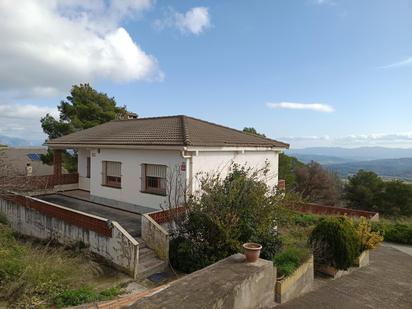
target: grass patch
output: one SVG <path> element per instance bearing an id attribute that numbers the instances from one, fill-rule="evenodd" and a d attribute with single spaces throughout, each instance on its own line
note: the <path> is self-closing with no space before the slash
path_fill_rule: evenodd
<path id="1" fill-rule="evenodd" d="M 293 274 L 308 258 L 310 256 L 310 252 L 308 248 L 287 247 L 283 250 L 277 255 L 275 256 L 274 260 L 274 264 L 277 268 L 278 273 L 282 276 L 289 276 Z"/>
<path id="2" fill-rule="evenodd" d="M 273 261 L 280 276 L 289 276 L 295 272 L 309 257 L 311 255 L 311 251 L 308 245 L 309 236 L 315 226 L 321 217 L 314 215 L 291 212 L 289 219 L 286 224 L 280 227 L 279 232 L 282 243 L 282 250 L 274 257 Z"/>
<path id="3" fill-rule="evenodd" d="M 102 275 L 102 269 L 99 263 L 94 262 L 87 256 L 86 251 L 75 252 L 60 246 L 48 245 L 15 238 L 9 225 L 0 224 L 0 301 L 6 301 L 15 307 L 41 307 L 39 306 L 51 307 L 58 298 L 69 291 L 83 288 L 89 285 Z M 102 292 L 94 292 L 102 299 L 108 299 L 114 296 L 119 291 L 110 289 Z"/>
<path id="4" fill-rule="evenodd" d="M 401 244 L 412 245 L 412 218 L 385 218 L 379 221 L 372 224 L 372 230 L 376 232 L 380 232 L 383 236 L 385 241 L 387 241 Z"/>
<path id="5" fill-rule="evenodd" d="M 123 292 L 121 288 L 116 287 L 107 289 L 100 292 L 96 291 L 90 287 L 82 287 L 82 288 L 67 290 L 62 293 L 56 297 L 55 296 L 54 303 L 57 308 L 61 308 L 69 306 L 73 306 L 92 302 L 109 300 L 114 298 L 119 295 Z"/>

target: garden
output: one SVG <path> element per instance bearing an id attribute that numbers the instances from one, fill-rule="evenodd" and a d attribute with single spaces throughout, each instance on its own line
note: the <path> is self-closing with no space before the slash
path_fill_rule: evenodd
<path id="1" fill-rule="evenodd" d="M 381 233 L 375 230 L 365 218 L 355 221 L 345 217 L 324 217 L 294 212 L 288 205 L 301 201 L 301 197 L 295 193 L 270 191 L 265 182 L 265 169 L 257 171 L 237 165 L 233 165 L 229 174 L 223 178 L 219 175 L 208 175 L 201 179 L 202 194 L 188 201 L 186 217 L 178 222 L 170 240 L 170 261 L 173 268 L 184 273 L 190 273 L 205 267 L 235 253 L 243 251 L 242 244 L 251 242 L 262 245 L 261 258 L 273 261 L 280 280 L 290 277 L 314 255 L 314 264 L 316 271 L 328 267 L 337 270 L 346 270 L 359 264 L 359 258 L 371 249 L 376 248 L 383 239 Z"/>

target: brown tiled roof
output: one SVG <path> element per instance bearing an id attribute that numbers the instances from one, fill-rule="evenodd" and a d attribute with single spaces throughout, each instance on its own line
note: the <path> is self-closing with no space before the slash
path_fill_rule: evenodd
<path id="1" fill-rule="evenodd" d="M 286 148 L 290 146 L 285 143 L 251 134 L 187 116 L 180 115 L 178 116 L 171 116 L 112 121 L 89 129 L 84 130 L 48 141 L 48 146 L 67 145 L 141 145 L 178 146 L 236 146 L 277 147 Z"/>

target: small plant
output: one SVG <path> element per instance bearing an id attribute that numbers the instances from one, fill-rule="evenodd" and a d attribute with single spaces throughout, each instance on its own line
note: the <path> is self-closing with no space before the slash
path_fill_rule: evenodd
<path id="1" fill-rule="evenodd" d="M 357 225 L 357 231 L 360 239 L 361 245 L 360 251 L 362 252 L 363 251 L 373 249 L 377 247 L 383 240 L 383 239 L 382 235 L 378 232 L 376 232 L 372 231 L 372 227 L 370 223 L 365 217 L 361 217 L 360 220 Z"/>
<path id="2" fill-rule="evenodd" d="M 316 263 L 331 266 L 341 270 L 346 270 L 350 267 L 353 266 L 359 254 L 361 246 L 359 236 L 352 222 L 347 217 L 328 217 L 320 220 L 319 224 L 314 229 L 309 237 L 309 241 L 313 250 Z"/>
<path id="3" fill-rule="evenodd" d="M 289 276 L 295 272 L 304 261 L 308 258 L 310 254 L 308 249 L 306 248 L 289 247 L 281 252 L 275 256 L 274 261 L 273 259 L 274 264 L 277 268 L 278 273 L 282 276 Z"/>

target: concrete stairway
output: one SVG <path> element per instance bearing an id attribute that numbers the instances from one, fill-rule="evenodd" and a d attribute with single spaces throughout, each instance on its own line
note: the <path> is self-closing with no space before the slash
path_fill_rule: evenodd
<path id="1" fill-rule="evenodd" d="M 144 278 L 156 273 L 162 272 L 166 270 L 167 266 L 166 262 L 158 258 L 153 250 L 147 247 L 143 239 L 139 238 L 135 238 L 139 243 L 139 261 L 138 272 L 140 278 Z"/>

